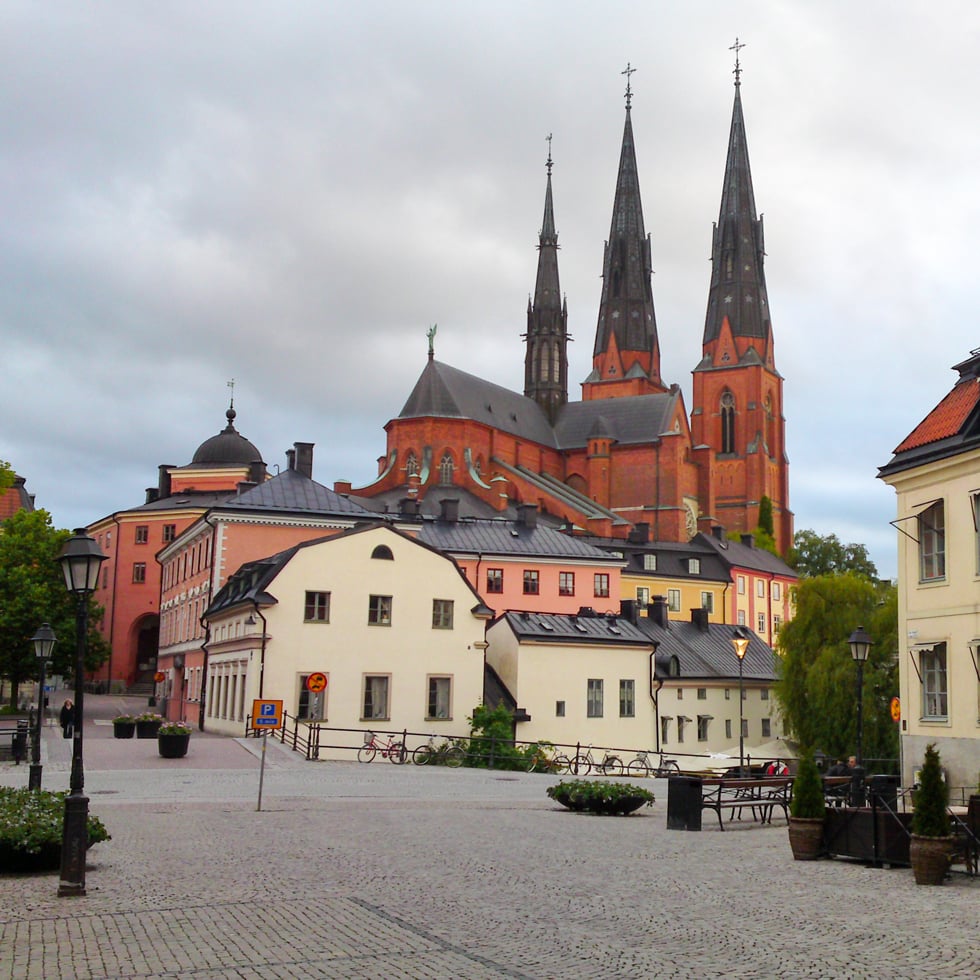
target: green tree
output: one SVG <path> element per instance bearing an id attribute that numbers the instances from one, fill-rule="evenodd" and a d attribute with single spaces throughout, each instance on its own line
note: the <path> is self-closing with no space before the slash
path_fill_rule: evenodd
<path id="1" fill-rule="evenodd" d="M 759 518 L 758 522 L 759 528 L 770 536 L 774 538 L 773 509 L 772 500 L 765 494 L 760 501 Z"/>
<path id="2" fill-rule="evenodd" d="M 787 727 L 802 744 L 822 749 L 827 754 L 840 757 L 855 752 L 857 719 L 857 665 L 852 661 L 848 638 L 862 624 L 874 641 L 863 674 L 863 755 L 865 759 L 895 759 L 898 754 L 898 733 L 889 711 L 890 699 L 898 693 L 897 590 L 887 583 L 877 585 L 858 573 L 848 572 L 803 579 L 795 590 L 796 614 L 778 635 L 779 673 L 775 691 Z"/>
<path id="3" fill-rule="evenodd" d="M 0 493 L 13 485 L 15 474 L 10 464 L 0 459 Z"/>
<path id="4" fill-rule="evenodd" d="M 42 622 L 49 622 L 58 638 L 50 671 L 66 675 L 73 673 L 75 650 L 76 601 L 66 590 L 62 572 L 56 560 L 70 532 L 52 528 L 50 515 L 44 509 L 31 512 L 20 510 L 0 524 L 0 674 L 11 682 L 11 705 L 16 706 L 19 684 L 37 677 L 37 663 L 30 640 Z M 108 647 L 96 629 L 102 616 L 101 608 L 90 598 L 86 668 L 93 671 L 108 657 Z"/>
<path id="5" fill-rule="evenodd" d="M 864 545 L 853 543 L 844 545 L 834 533 L 824 536 L 805 528 L 795 533 L 793 546 L 788 557 L 788 563 L 803 577 L 848 573 L 855 573 L 873 581 L 878 581 L 878 572 Z"/>

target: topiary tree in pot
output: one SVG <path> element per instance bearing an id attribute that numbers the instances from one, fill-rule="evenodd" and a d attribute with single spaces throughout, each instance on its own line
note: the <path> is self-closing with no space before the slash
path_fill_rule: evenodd
<path id="1" fill-rule="evenodd" d="M 806 750 L 801 757 L 792 789 L 789 823 L 789 840 L 795 860 L 811 860 L 821 857 L 824 852 L 824 828 L 825 804 L 823 782 L 811 751 Z"/>
<path id="2" fill-rule="evenodd" d="M 929 744 L 926 749 L 918 787 L 913 792 L 913 813 L 911 826 L 910 859 L 917 885 L 941 885 L 949 867 L 954 847 L 948 811 L 948 789 L 943 778 L 939 753 L 934 744 Z"/>

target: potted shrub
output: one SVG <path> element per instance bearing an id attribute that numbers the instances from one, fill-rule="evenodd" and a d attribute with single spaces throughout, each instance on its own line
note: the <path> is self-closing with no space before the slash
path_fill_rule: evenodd
<path id="1" fill-rule="evenodd" d="M 0 787 L 0 873 L 19 872 L 35 872 L 55 870 L 60 866 L 66 793 L 4 787 Z M 111 839 L 100 819 L 89 814 L 87 825 L 88 846 Z"/>
<path id="2" fill-rule="evenodd" d="M 548 788 L 546 792 L 549 797 L 571 810 L 602 815 L 627 815 L 645 805 L 651 807 L 655 800 L 653 793 L 640 787 L 629 784 L 612 783 L 607 780 L 572 780 L 561 782 Z"/>
<path id="3" fill-rule="evenodd" d="M 113 718 L 114 737 L 118 739 L 130 739 L 134 737 L 136 728 L 136 717 L 128 714 L 123 714 Z"/>
<path id="4" fill-rule="evenodd" d="M 159 729 L 165 720 L 159 714 L 152 712 L 144 712 L 136 717 L 136 736 L 140 739 L 151 739 L 156 737 Z"/>
<path id="5" fill-rule="evenodd" d="M 167 722 L 160 726 L 157 735 L 159 755 L 164 758 L 182 758 L 187 754 L 191 732 L 191 727 L 181 722 Z"/>
<path id="6" fill-rule="evenodd" d="M 939 753 L 931 743 L 926 749 L 918 788 L 913 791 L 913 811 L 911 828 L 910 859 L 916 883 L 922 885 L 941 885 L 949 868 L 954 847 L 948 811 L 948 789 L 943 778 Z"/>
<path id="7" fill-rule="evenodd" d="M 812 860 L 823 856 L 823 847 L 825 804 L 823 782 L 811 752 L 805 752 L 800 760 L 791 795 L 789 823 L 789 838 L 794 860 Z"/>

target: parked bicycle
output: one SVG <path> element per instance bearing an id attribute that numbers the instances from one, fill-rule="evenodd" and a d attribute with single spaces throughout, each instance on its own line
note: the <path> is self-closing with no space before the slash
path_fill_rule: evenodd
<path id="1" fill-rule="evenodd" d="M 590 744 L 585 752 L 576 755 L 570 764 L 570 771 L 579 776 L 588 775 L 593 768 L 605 775 L 622 775 L 624 768 L 622 760 L 617 756 L 605 751 L 602 760 L 597 762 L 593 757 L 592 752 L 593 746 Z"/>
<path id="2" fill-rule="evenodd" d="M 631 775 L 639 777 L 646 777 L 652 775 L 656 778 L 666 778 L 673 774 L 677 774 L 681 771 L 676 760 L 664 758 L 663 752 L 659 752 L 659 760 L 655 761 L 647 751 L 639 751 L 636 756 L 627 766 L 627 772 Z"/>
<path id="3" fill-rule="evenodd" d="M 412 754 L 412 759 L 415 765 L 440 764 L 455 768 L 460 767 L 465 760 L 466 753 L 456 740 L 451 738 L 437 745 L 435 741 L 436 737 L 432 735 L 427 743 L 416 748 Z"/>
<path id="4" fill-rule="evenodd" d="M 567 771 L 570 762 L 565 756 L 559 753 L 553 753 L 554 746 L 549 743 L 538 743 L 528 753 L 526 763 L 526 772 L 532 772 L 561 773 Z"/>
<path id="5" fill-rule="evenodd" d="M 402 741 L 396 740 L 394 735 L 389 735 L 387 743 L 382 744 L 375 732 L 366 732 L 363 746 L 358 751 L 357 758 L 360 763 L 371 763 L 379 751 L 382 757 L 395 764 L 402 764 L 406 761 L 408 754 Z"/>

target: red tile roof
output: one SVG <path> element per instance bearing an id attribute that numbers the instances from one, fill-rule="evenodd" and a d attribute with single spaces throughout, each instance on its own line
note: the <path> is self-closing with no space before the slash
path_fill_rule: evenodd
<path id="1" fill-rule="evenodd" d="M 980 400 L 980 382 L 974 377 L 957 384 L 895 450 L 896 454 L 953 436 L 959 433 L 968 416 Z"/>

